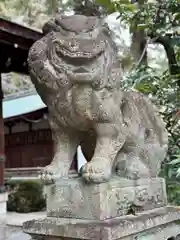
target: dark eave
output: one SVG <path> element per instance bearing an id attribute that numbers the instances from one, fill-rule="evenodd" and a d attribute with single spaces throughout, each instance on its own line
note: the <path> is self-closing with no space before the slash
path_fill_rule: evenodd
<path id="1" fill-rule="evenodd" d="M 28 74 L 27 61 L 28 52 L 33 43 L 42 37 L 42 33 L 17 24 L 4 19 L 0 18 L 0 72 L 3 73 L 11 72 L 12 71 L 21 73 Z"/>
<path id="2" fill-rule="evenodd" d="M 4 119 L 4 124 L 6 125 L 10 125 L 16 122 L 25 121 L 27 121 L 24 119 L 28 119 L 33 121 L 39 119 L 43 117 L 43 115 L 48 113 L 48 110 L 46 106 L 45 108 L 43 108 L 39 110 L 34 111 L 30 113 L 20 115 Z"/>

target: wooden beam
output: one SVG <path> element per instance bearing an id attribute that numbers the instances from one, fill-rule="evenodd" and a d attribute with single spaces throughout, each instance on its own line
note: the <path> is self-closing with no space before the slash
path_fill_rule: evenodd
<path id="1" fill-rule="evenodd" d="M 28 54 L 28 48 L 25 50 L 17 48 L 16 49 L 13 45 L 1 44 L 0 45 L 0 72 L 3 73 L 12 72 L 16 72 L 21 73 L 28 74 L 27 58 Z"/>
<path id="2" fill-rule="evenodd" d="M 0 72 L 3 73 L 12 72 L 10 71 L 26 74 L 28 74 L 27 59 L 28 54 L 29 50 L 33 43 L 39 39 L 43 36 L 41 32 L 36 31 L 14 23 L 0 18 Z"/>
<path id="3" fill-rule="evenodd" d="M 5 162 L 4 145 L 4 128 L 2 112 L 2 107 L 3 95 L 1 81 L 1 73 L 0 76 L 0 194 L 3 190 L 4 192 L 4 174 Z"/>
<path id="4" fill-rule="evenodd" d="M 25 40 L 30 40 L 34 42 L 38 40 L 38 39 L 42 37 L 42 32 L 39 31 L 39 32 L 29 28 L 23 26 L 12 22 L 4 19 L 0 18 L 0 30 L 1 32 L 5 32 L 12 35 L 13 36 L 17 38 L 17 37 L 22 38 Z"/>

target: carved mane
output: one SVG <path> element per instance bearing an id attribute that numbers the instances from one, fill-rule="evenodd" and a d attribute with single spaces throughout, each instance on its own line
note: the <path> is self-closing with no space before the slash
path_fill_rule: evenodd
<path id="1" fill-rule="evenodd" d="M 69 38 L 78 37 L 78 39 L 83 39 L 83 35 L 86 34 L 86 39 L 91 41 L 92 37 L 99 44 L 104 47 L 104 64 L 100 66 L 101 70 L 100 76 L 96 79 L 92 85 L 92 87 L 98 89 L 102 89 L 104 88 L 113 89 L 120 86 L 120 74 L 119 63 L 117 59 L 117 51 L 116 46 L 112 39 L 112 35 L 110 30 L 107 24 L 103 22 L 103 20 L 96 17 L 88 17 L 75 15 L 70 18 L 64 16 L 60 16 L 52 20 L 45 24 L 43 28 L 43 32 L 45 36 L 34 44 L 30 50 L 28 59 L 30 75 L 32 76 L 32 81 L 41 84 L 43 77 L 43 86 L 45 82 L 47 88 L 54 88 L 48 84 L 50 84 L 49 79 L 53 79 L 54 84 L 57 85 L 59 82 L 59 88 L 65 87 L 70 84 L 69 80 L 62 70 L 62 59 L 57 54 L 55 48 L 57 47 L 54 45 L 61 41 L 62 37 Z"/>

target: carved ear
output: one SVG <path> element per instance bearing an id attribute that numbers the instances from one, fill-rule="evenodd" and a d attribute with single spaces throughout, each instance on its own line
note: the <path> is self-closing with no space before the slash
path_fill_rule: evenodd
<path id="1" fill-rule="evenodd" d="M 44 25 L 42 30 L 44 35 L 45 35 L 53 31 L 58 31 L 58 26 L 53 22 L 55 21 L 51 20 L 46 23 Z"/>
<path id="2" fill-rule="evenodd" d="M 103 25 L 103 19 L 96 17 L 92 16 L 88 17 L 83 15 L 74 15 L 70 16 L 58 15 L 54 18 L 56 19 L 52 19 L 46 23 L 44 25 L 42 31 L 43 29 L 43 34 L 45 35 L 53 31 L 56 32 L 61 32 L 64 36 L 68 35 L 69 32 L 80 33 L 85 30 L 87 32 L 93 31 L 95 29 Z"/>
<path id="3" fill-rule="evenodd" d="M 43 29 L 43 34 L 46 35 L 51 32 L 60 32 L 62 35 L 67 36 L 68 34 L 68 32 L 59 25 L 58 25 L 56 20 L 54 21 L 53 19 L 44 24 L 43 28 L 42 31 Z"/>
<path id="4" fill-rule="evenodd" d="M 57 16 L 55 19 L 55 23 L 61 28 L 66 31 L 71 32 L 80 33 L 85 30 L 87 32 L 91 31 L 96 28 L 100 26 L 102 21 L 100 18 L 92 16 L 88 17 L 89 16 L 79 15 L 65 16 L 61 15 L 63 16 Z"/>

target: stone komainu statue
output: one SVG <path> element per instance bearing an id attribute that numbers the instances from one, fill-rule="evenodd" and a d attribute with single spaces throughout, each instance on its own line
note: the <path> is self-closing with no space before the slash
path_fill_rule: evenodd
<path id="1" fill-rule="evenodd" d="M 42 173 L 42 178 L 48 182 L 52 181 L 59 178 L 67 177 L 74 156 L 78 145 L 81 145 L 82 150 L 88 162 L 81 168 L 81 175 L 86 181 L 99 183 L 104 181 L 108 181 L 113 174 L 132 179 L 156 177 L 160 169 L 161 162 L 164 160 L 167 150 L 168 139 L 164 124 L 158 114 L 156 109 L 144 95 L 135 91 L 123 91 L 121 88 L 121 73 L 115 47 L 110 35 L 108 27 L 101 19 L 94 17 L 88 17 L 80 15 L 62 16 L 58 17 L 53 21 L 46 23 L 43 29 L 44 37 L 38 41 L 31 47 L 28 60 L 31 79 L 43 101 L 48 106 L 49 120 L 53 132 L 55 144 L 55 155 L 51 164 L 45 167 Z"/>

